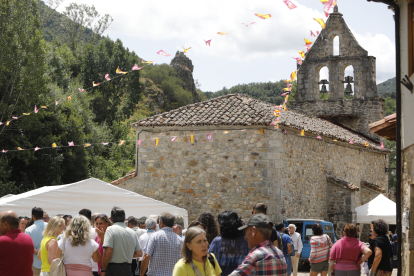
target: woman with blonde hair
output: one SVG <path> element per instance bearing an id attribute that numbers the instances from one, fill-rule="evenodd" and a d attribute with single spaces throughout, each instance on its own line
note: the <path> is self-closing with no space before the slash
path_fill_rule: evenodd
<path id="1" fill-rule="evenodd" d="M 94 240 L 89 238 L 90 230 L 90 223 L 87 218 L 81 215 L 76 215 L 71 221 L 65 232 L 65 237 L 58 242 L 58 247 L 56 255 L 56 258 L 60 258 L 63 252 L 64 255 L 63 260 L 66 270 L 67 276 L 92 276 L 92 266 L 91 259 L 97 263 L 101 261 L 101 255 L 98 250 L 99 245 Z"/>
<path id="2" fill-rule="evenodd" d="M 42 233 L 44 237 L 41 242 L 40 249 L 38 252 L 37 258 L 42 261 L 41 271 L 40 276 L 49 276 L 50 272 L 50 268 L 51 264 L 55 257 L 58 247 L 57 236 L 62 232 L 65 225 L 65 221 L 59 216 L 54 216 L 49 221 L 45 229 Z"/>
<path id="3" fill-rule="evenodd" d="M 206 232 L 204 230 L 197 227 L 188 228 L 182 248 L 182 252 L 183 258 L 177 262 L 174 268 L 173 272 L 173 276 L 220 276 L 222 271 L 213 253 L 208 254 L 208 244 Z"/>

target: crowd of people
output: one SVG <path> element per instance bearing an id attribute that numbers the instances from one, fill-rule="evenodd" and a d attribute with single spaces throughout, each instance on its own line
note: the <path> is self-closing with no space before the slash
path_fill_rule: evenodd
<path id="1" fill-rule="evenodd" d="M 293 223 L 285 227 L 283 223 L 273 223 L 267 215 L 267 205 L 259 203 L 252 208 L 252 217 L 245 221 L 234 211 L 224 211 L 216 217 L 210 212 L 204 212 L 184 230 L 175 221 L 175 216 L 167 212 L 158 215 L 152 215 L 143 222 L 134 217 L 126 218 L 124 210 L 118 207 L 113 207 L 109 217 L 104 214 L 94 214 L 88 209 L 82 209 L 77 216 L 63 215 L 49 218 L 48 214 L 38 207 L 32 208 L 32 218 L 20 217 L 12 210 L 0 212 L 0 275 L 44 276 L 55 275 L 58 268 L 63 266 L 67 276 L 136 276 L 211 276 L 268 275 L 297 276 L 299 259 L 303 248 L 302 239 Z M 309 258 L 311 276 L 321 275 L 326 276 L 330 271 L 337 276 L 352 276 L 361 274 L 361 264 L 367 263 L 369 275 L 391 276 L 393 256 L 395 244 L 390 244 L 388 237 L 388 225 L 381 220 L 371 222 L 370 246 L 365 245 L 357 239 L 357 227 L 352 224 L 346 224 L 342 230 L 342 238 L 335 243 L 325 234 L 320 223 L 315 223 L 312 228 L 313 235 L 309 240 L 311 250 Z"/>

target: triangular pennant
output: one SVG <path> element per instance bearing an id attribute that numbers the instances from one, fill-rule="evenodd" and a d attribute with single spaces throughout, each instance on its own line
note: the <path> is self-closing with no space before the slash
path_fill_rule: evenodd
<path id="1" fill-rule="evenodd" d="M 171 138 L 171 142 L 174 143 L 174 142 L 177 138 L 177 136 L 172 136 Z"/>
<path id="2" fill-rule="evenodd" d="M 138 148 L 141 144 L 143 140 L 137 140 L 137 146 Z"/>
<path id="3" fill-rule="evenodd" d="M 301 129 L 300 136 L 305 136 L 305 132 L 306 131 L 302 130 Z"/>
<path id="4" fill-rule="evenodd" d="M 190 135 L 190 143 L 195 143 L 195 140 L 194 135 Z"/>
<path id="5" fill-rule="evenodd" d="M 159 140 L 161 139 L 158 138 L 153 139 L 155 140 L 155 146 L 158 146 L 159 144 Z"/>

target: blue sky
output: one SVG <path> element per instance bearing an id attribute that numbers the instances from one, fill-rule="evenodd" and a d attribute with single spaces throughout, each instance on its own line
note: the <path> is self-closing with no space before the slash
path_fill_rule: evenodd
<path id="1" fill-rule="evenodd" d="M 194 77 L 201 85 L 201 91 L 216 91 L 225 87 L 229 88 L 235 85 L 244 83 L 276 81 L 288 78 L 291 72 L 295 70 L 296 66 L 293 56 L 298 56 L 297 50 L 304 50 L 304 37 L 312 41 L 316 40 L 310 36 L 310 30 L 320 30 L 320 25 L 311 18 L 318 17 L 326 19 L 323 13 L 323 6 L 319 0 L 292 0 L 300 7 L 290 11 L 281 0 L 233 0 L 229 1 L 211 0 L 207 1 L 193 0 L 178 0 L 174 1 L 164 0 L 124 0 L 115 2 L 110 0 L 67 0 L 57 10 L 62 11 L 70 2 L 83 3 L 95 6 L 99 13 L 112 15 L 114 21 L 105 34 L 112 39 L 121 39 L 125 46 L 147 60 L 153 60 L 156 64 L 169 63 L 178 50 L 182 51 L 181 45 L 192 48 L 187 54 L 194 64 Z M 370 54 L 377 57 L 377 84 L 395 76 L 395 53 L 393 13 L 386 5 L 359 0 L 338 0 L 339 12 L 343 13 L 345 20 L 359 42 Z M 272 14 L 271 19 L 263 20 L 255 16 L 254 13 Z M 172 56 L 164 57 L 155 53 L 162 49 Z M 204 45 L 204 40 L 212 39 L 211 48 Z M 257 22 L 247 28 L 240 23 Z M 225 36 L 216 35 L 220 32 L 234 32 Z"/>

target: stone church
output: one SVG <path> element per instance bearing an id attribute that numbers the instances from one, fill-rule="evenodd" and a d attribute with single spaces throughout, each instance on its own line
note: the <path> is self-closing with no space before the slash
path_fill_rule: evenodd
<path id="1" fill-rule="evenodd" d="M 387 193 L 388 177 L 387 171 L 389 151 L 380 147 L 379 138 L 369 132 L 369 124 L 383 118 L 383 101 L 377 97 L 375 78 L 375 58 L 369 56 L 354 38 L 338 9 L 327 19 L 326 28 L 320 34 L 298 71 L 298 89 L 295 103 L 291 102 L 288 111 L 282 112 L 279 130 L 275 130 L 271 124 L 274 119 L 272 104 L 260 101 L 241 94 L 232 94 L 189 105 L 133 123 L 137 133 L 136 140 L 142 140 L 136 150 L 136 170 L 111 183 L 118 186 L 188 210 L 190 220 L 194 219 L 203 211 L 210 211 L 216 215 L 225 210 L 235 210 L 245 219 L 250 218 L 252 206 L 258 202 L 263 202 L 268 205 L 268 214 L 275 222 L 290 218 L 311 218 L 329 220 L 340 229 L 344 223 L 355 221 L 354 208 L 366 203 L 381 193 Z M 354 99 L 344 99 L 344 67 L 349 64 L 354 66 L 355 90 Z M 319 100 L 319 70 L 324 66 L 329 66 L 329 100 Z M 340 37 L 340 56 L 333 56 L 332 42 L 335 35 Z M 299 135 L 303 129 L 306 135 Z"/>

